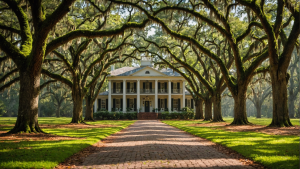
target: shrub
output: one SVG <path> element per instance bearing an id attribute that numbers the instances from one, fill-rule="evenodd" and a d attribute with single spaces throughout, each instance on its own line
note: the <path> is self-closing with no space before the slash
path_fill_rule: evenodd
<path id="1" fill-rule="evenodd" d="M 175 112 L 169 113 L 168 111 L 162 112 L 160 116 L 162 120 L 163 119 L 194 119 L 195 114 L 194 113 L 193 109 L 186 107 L 181 109 L 183 110 L 180 112 Z"/>
<path id="2" fill-rule="evenodd" d="M 124 119 L 133 120 L 137 119 L 137 113 L 135 112 L 128 113 L 118 112 L 99 111 L 94 113 L 94 116 L 96 120 L 122 120 Z"/>

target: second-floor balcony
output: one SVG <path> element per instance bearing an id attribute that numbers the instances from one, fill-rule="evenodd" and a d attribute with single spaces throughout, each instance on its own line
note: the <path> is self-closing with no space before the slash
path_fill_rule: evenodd
<path id="1" fill-rule="evenodd" d="M 154 94 L 155 93 L 155 89 L 140 89 L 140 93 L 143 94 Z"/>
<path id="2" fill-rule="evenodd" d="M 158 89 L 158 94 L 167 94 L 168 93 L 168 89 Z"/>
<path id="3" fill-rule="evenodd" d="M 126 93 L 129 94 L 136 94 L 137 92 L 137 90 L 135 89 L 126 89 Z"/>
<path id="4" fill-rule="evenodd" d="M 140 89 L 140 94 L 155 94 L 155 89 L 142 89 L 144 88 Z M 171 94 L 182 94 L 183 89 L 181 88 L 179 89 L 171 89 Z M 123 94 L 123 89 L 114 88 L 112 91 L 112 94 Z M 126 89 L 126 94 L 137 94 L 137 90 L 135 89 Z M 157 93 L 160 94 L 168 94 L 169 90 L 167 89 L 158 89 Z"/>
<path id="5" fill-rule="evenodd" d="M 182 94 L 182 88 L 178 89 L 171 89 L 171 93 L 174 94 Z"/>
<path id="6" fill-rule="evenodd" d="M 113 94 L 123 94 L 123 89 L 113 88 L 112 93 Z"/>

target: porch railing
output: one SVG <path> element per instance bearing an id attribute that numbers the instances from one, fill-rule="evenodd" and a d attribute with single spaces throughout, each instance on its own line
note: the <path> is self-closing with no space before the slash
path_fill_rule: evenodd
<path id="1" fill-rule="evenodd" d="M 140 93 L 145 94 L 154 94 L 155 93 L 155 89 L 140 89 Z"/>
<path id="2" fill-rule="evenodd" d="M 112 91 L 113 94 L 123 94 L 123 89 L 120 89 L 114 88 Z"/>

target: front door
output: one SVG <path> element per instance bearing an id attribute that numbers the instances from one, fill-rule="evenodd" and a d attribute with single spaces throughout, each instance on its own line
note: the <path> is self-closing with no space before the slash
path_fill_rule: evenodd
<path id="1" fill-rule="evenodd" d="M 149 101 L 145 101 L 145 112 L 150 112 L 150 108 Z"/>

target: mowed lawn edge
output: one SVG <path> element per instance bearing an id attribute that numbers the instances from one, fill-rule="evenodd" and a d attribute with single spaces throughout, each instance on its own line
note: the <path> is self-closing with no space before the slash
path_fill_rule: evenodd
<path id="1" fill-rule="evenodd" d="M 173 121 L 163 120 L 162 122 L 169 125 L 199 137 L 204 138 L 227 147 L 254 161 L 258 162 L 269 168 L 275 169 L 280 168 L 299 169 L 299 136 L 290 136 L 272 135 L 254 132 L 234 132 L 226 131 L 222 129 L 213 129 L 208 127 L 196 126 L 187 126 L 189 125 L 198 123 L 202 123 L 202 121 Z"/>
<path id="2" fill-rule="evenodd" d="M 102 121 L 88 122 L 86 123 L 91 124 L 111 125 L 110 127 L 100 128 L 87 128 L 83 129 L 63 128 L 58 128 L 50 129 L 52 128 L 43 129 L 46 133 L 54 134 L 60 136 L 64 136 L 80 138 L 81 139 L 67 140 L 60 140 L 30 141 L 25 141 L 11 140 L 13 141 L 4 140 L 0 138 L 0 168 L 53 168 L 74 154 L 94 144 L 110 135 L 120 131 L 126 128 L 136 121 L 130 120 L 119 121 L 107 120 Z M 48 120 L 47 118 L 43 118 L 40 122 L 51 125 L 52 124 L 65 124 L 66 118 L 62 118 L 62 123 L 58 118 L 54 120 Z M 9 130 L 6 126 L 5 130 Z"/>

